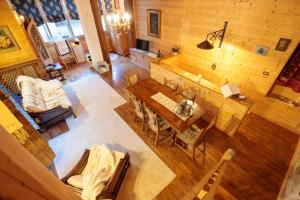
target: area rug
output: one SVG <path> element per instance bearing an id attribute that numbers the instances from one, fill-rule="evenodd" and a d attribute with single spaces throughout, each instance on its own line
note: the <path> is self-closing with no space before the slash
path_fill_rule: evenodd
<path id="1" fill-rule="evenodd" d="M 49 142 L 56 155 L 54 162 L 56 166 L 59 177 L 61 178 L 71 170 L 80 158 L 85 149 L 90 147 L 94 144 L 105 144 L 111 149 L 129 153 L 131 157 L 131 166 L 128 171 L 118 195 L 118 199 L 124 199 L 128 200 L 135 199 L 140 200 L 154 199 L 176 176 L 164 163 L 133 131 L 119 116 L 113 109 L 125 103 L 125 101 L 119 94 L 97 75 L 91 75 L 74 82 L 70 83 L 65 86 L 66 91 L 72 102 L 77 118 L 71 118 L 67 119 L 67 124 L 71 130 L 53 139 Z"/>

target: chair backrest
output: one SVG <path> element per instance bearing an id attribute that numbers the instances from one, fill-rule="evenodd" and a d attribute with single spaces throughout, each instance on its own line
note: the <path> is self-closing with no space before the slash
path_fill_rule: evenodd
<path id="1" fill-rule="evenodd" d="M 159 128 L 158 119 L 157 114 L 145 105 L 144 104 L 144 108 L 147 114 L 148 118 L 148 123 L 149 125 L 152 130 L 157 131 Z"/>
<path id="2" fill-rule="evenodd" d="M 140 100 L 133 96 L 134 97 L 131 97 L 134 107 L 135 112 L 138 113 L 144 113 L 142 104 Z"/>
<path id="3" fill-rule="evenodd" d="M 178 84 L 173 80 L 165 78 L 164 83 L 165 86 L 173 90 L 174 91 L 176 91 L 178 88 Z"/>
<path id="4" fill-rule="evenodd" d="M 67 41 L 65 40 L 60 40 L 62 41 L 58 41 L 54 42 L 54 45 L 56 50 L 59 55 L 59 57 L 63 57 L 69 54 L 72 54 L 72 52 Z"/>
<path id="5" fill-rule="evenodd" d="M 180 94 L 185 98 L 192 101 L 194 103 L 195 100 L 197 96 L 197 93 L 194 88 L 190 87 L 190 88 L 181 89 Z"/>
<path id="6" fill-rule="evenodd" d="M 209 123 L 205 129 L 200 129 L 201 132 L 200 133 L 196 139 L 195 142 L 195 146 L 199 145 L 203 140 L 206 135 L 211 128 L 215 125 L 217 117 L 214 117 Z"/>
<path id="7" fill-rule="evenodd" d="M 138 74 L 133 72 L 134 73 L 129 73 L 127 76 L 127 82 L 129 86 L 132 85 L 136 84 L 140 79 Z"/>

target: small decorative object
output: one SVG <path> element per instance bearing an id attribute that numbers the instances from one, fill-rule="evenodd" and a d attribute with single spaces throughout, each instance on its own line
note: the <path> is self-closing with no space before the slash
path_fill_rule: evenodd
<path id="1" fill-rule="evenodd" d="M 76 38 L 73 40 L 75 41 L 70 44 L 74 47 L 75 46 L 81 45 L 80 44 L 80 42 L 78 38 Z"/>
<path id="2" fill-rule="evenodd" d="M 220 88 L 222 93 L 225 98 L 232 97 L 230 96 L 238 95 L 240 94 L 240 90 L 238 85 L 233 83 L 228 83 L 224 85 Z"/>
<path id="3" fill-rule="evenodd" d="M 245 100 L 246 98 L 247 97 L 243 95 L 239 95 L 239 99 L 241 100 Z"/>
<path id="4" fill-rule="evenodd" d="M 275 48 L 275 50 L 280 51 L 281 51 L 285 52 L 287 49 L 291 41 L 291 39 L 281 38 L 280 38 Z"/>
<path id="5" fill-rule="evenodd" d="M 157 57 L 158 58 L 160 58 L 162 55 L 160 51 L 161 50 L 158 50 Z"/>
<path id="6" fill-rule="evenodd" d="M 155 37 L 160 38 L 161 28 L 161 11 L 159 10 L 148 9 L 147 12 L 147 32 L 149 36 L 151 36 Z"/>
<path id="7" fill-rule="evenodd" d="M 109 65 L 104 61 L 100 61 L 102 62 L 98 62 L 94 68 L 99 72 L 102 73 L 110 71 L 109 70 Z"/>
<path id="8" fill-rule="evenodd" d="M 268 52 L 269 48 L 267 47 L 262 46 L 258 45 L 257 44 L 256 48 L 255 52 L 257 52 L 255 53 L 263 56 L 266 56 Z"/>
<path id="9" fill-rule="evenodd" d="M 11 33 L 11 32 L 8 27 L 9 26 L 0 26 L 0 53 L 2 53 L 16 50 L 20 49 L 20 48 L 16 41 Z"/>
<path id="10" fill-rule="evenodd" d="M 183 101 L 177 105 L 175 112 L 179 115 L 187 117 L 191 116 L 193 112 L 193 102 L 189 100 L 185 100 Z"/>
<path id="11" fill-rule="evenodd" d="M 202 76 L 203 75 L 199 74 L 197 76 L 197 82 L 200 83 L 201 82 Z"/>
<path id="12" fill-rule="evenodd" d="M 180 51 L 180 46 L 174 46 L 171 50 L 171 54 L 173 55 L 177 55 Z"/>
<path id="13" fill-rule="evenodd" d="M 219 46 L 217 47 L 221 48 L 225 34 L 227 27 L 228 22 L 226 20 L 224 23 L 224 28 L 220 30 L 212 32 L 208 34 L 207 34 L 206 38 L 207 39 L 202 42 L 198 44 L 197 43 L 197 47 L 201 49 L 208 50 L 213 49 L 214 47 L 213 45 L 216 39 L 219 39 L 220 41 Z"/>

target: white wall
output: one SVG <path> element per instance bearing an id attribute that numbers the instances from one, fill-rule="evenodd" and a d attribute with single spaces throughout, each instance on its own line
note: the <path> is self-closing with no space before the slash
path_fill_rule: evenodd
<path id="1" fill-rule="evenodd" d="M 75 2 L 79 16 L 83 29 L 87 45 L 93 61 L 93 64 L 104 60 L 97 32 L 93 15 L 91 5 L 89 0 L 75 0 Z"/>

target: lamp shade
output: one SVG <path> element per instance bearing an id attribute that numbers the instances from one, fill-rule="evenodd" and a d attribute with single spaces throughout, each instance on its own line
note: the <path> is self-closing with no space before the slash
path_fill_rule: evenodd
<path id="1" fill-rule="evenodd" d="M 206 50 L 212 49 L 215 47 L 208 41 L 206 40 L 198 44 L 197 45 L 198 48 Z"/>

